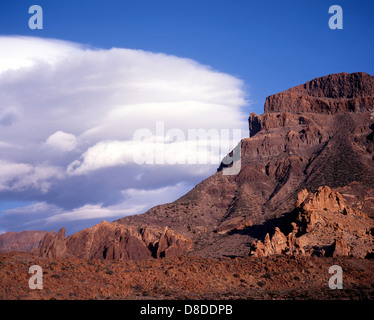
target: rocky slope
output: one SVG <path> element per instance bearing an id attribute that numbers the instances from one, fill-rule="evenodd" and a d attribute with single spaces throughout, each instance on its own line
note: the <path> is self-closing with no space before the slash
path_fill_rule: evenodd
<path id="1" fill-rule="evenodd" d="M 43 238 L 47 232 L 45 231 L 24 231 L 20 232 L 7 232 L 0 235 L 0 252 L 21 251 L 33 251 L 39 247 Z"/>

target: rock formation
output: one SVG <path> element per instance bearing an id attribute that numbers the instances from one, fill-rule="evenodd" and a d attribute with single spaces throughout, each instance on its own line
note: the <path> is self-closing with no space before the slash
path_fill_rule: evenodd
<path id="1" fill-rule="evenodd" d="M 364 258 L 373 253 L 374 245 L 374 239 L 370 231 L 374 225 L 374 221 L 365 214 L 347 205 L 341 194 L 330 189 L 328 186 L 321 187 L 314 193 L 309 193 L 303 189 L 299 194 L 295 211 L 295 221 L 292 222 L 292 232 L 286 237 L 277 226 L 271 240 L 268 233 L 263 241 L 252 242 L 250 254 L 256 256 L 267 256 L 277 254 L 306 254 L 311 255 L 313 254 L 331 256 L 352 256 Z"/>
<path id="2" fill-rule="evenodd" d="M 186 253 L 193 250 L 193 244 L 191 240 L 187 239 L 180 235 L 175 233 L 171 230 L 166 227 L 160 238 L 158 242 L 157 255 L 158 258 L 163 257 L 168 257 L 177 256 Z"/>
<path id="3" fill-rule="evenodd" d="M 90 228 L 85 229 L 71 235 L 67 239 L 65 236 L 65 229 L 63 228 L 55 235 L 49 233 L 45 236 L 39 249 L 39 256 L 51 258 L 70 256 L 87 259 L 130 260 L 142 260 L 154 257 L 170 257 L 187 253 L 193 249 L 193 245 L 192 241 L 166 228 L 164 232 L 148 227 L 141 229 L 123 226 L 119 224 L 102 221 L 101 223 Z"/>
<path id="4" fill-rule="evenodd" d="M 66 255 L 66 247 L 65 238 L 66 240 L 65 232 L 65 228 L 61 228 L 57 233 L 58 234 L 52 233 L 47 233 L 43 239 L 40 245 L 39 250 L 40 255 L 44 257 L 50 258 L 54 258 L 64 256 Z"/>

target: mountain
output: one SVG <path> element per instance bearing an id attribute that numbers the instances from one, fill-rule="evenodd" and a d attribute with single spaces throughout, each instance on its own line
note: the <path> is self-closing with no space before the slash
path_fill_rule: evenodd
<path id="1" fill-rule="evenodd" d="M 339 73 L 315 79 L 305 84 L 268 97 L 265 103 L 265 113 L 261 115 L 251 114 L 249 118 L 250 138 L 241 140 L 241 172 L 234 176 L 222 175 L 222 165 L 217 173 L 202 182 L 175 202 L 154 207 L 143 215 L 131 216 L 116 221 L 125 224 L 168 226 L 186 237 L 193 239 L 195 246 L 194 254 L 205 256 L 242 256 L 248 254 L 250 244 L 254 241 L 264 240 L 267 233 L 273 234 L 276 226 L 286 232 L 290 231 L 290 217 L 295 209 L 299 193 L 305 189 L 312 193 L 317 192 L 320 187 L 327 186 L 340 194 L 351 207 L 368 215 L 366 232 L 372 228 L 374 212 L 374 77 L 365 73 Z M 336 239 L 330 238 L 331 246 Z"/>
<path id="2" fill-rule="evenodd" d="M 39 247 L 44 237 L 48 232 L 44 231 L 24 231 L 20 232 L 7 232 L 0 235 L 0 252 L 21 251 L 33 251 Z M 51 234 L 53 235 L 53 231 Z"/>
<path id="3" fill-rule="evenodd" d="M 163 244 L 166 248 L 178 242 L 180 247 L 170 249 L 171 255 L 186 253 L 197 256 L 210 257 L 285 254 L 314 255 L 349 255 L 368 258 L 373 256 L 374 178 L 374 77 L 362 72 L 349 74 L 341 73 L 321 77 L 267 98 L 265 104 L 265 112 L 261 115 L 249 114 L 249 137 L 240 141 L 241 159 L 241 169 L 238 175 L 223 175 L 221 165 L 215 174 L 198 184 L 189 192 L 174 202 L 157 206 L 140 215 L 126 217 L 100 227 L 96 226 L 88 230 L 79 232 L 65 239 L 63 232 L 53 236 L 47 236 L 43 242 L 41 255 L 54 256 L 56 252 L 82 257 L 118 258 L 122 259 L 160 257 L 155 247 Z M 165 227 L 180 240 L 162 239 L 161 235 Z M 152 230 L 152 241 L 144 240 L 144 230 Z M 62 249 L 56 250 L 56 242 L 62 243 Z M 105 231 L 95 231 L 104 227 Z"/>
<path id="4" fill-rule="evenodd" d="M 374 103 L 374 98 L 373 94 L 374 88 L 374 81 L 372 76 L 363 72 L 355 73 L 340 73 L 314 79 L 306 83 L 277 94 L 267 97 L 265 104 L 265 113 L 274 112 L 288 112 L 292 113 L 307 112 L 329 114 L 333 114 L 351 112 L 370 112 Z"/>

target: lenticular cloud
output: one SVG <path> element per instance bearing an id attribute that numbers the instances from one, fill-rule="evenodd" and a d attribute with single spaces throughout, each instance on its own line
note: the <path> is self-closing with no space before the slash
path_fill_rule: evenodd
<path id="1" fill-rule="evenodd" d="M 140 129 L 154 130 L 156 121 L 163 121 L 166 129 L 177 129 L 185 132 L 189 129 L 245 129 L 246 125 L 241 109 L 246 104 L 242 81 L 230 75 L 218 72 L 193 60 L 157 53 L 117 48 L 108 50 L 92 48 L 79 44 L 51 39 L 24 37 L 0 37 L 0 162 L 3 168 L 0 174 L 0 201 L 24 202 L 38 209 L 37 203 L 43 203 L 53 207 L 59 218 L 54 219 L 51 212 L 43 218 L 43 210 L 34 224 L 32 217 L 17 207 L 0 212 L 0 224 L 4 230 L 42 229 L 55 228 L 64 225 L 64 217 L 71 222 L 83 212 L 90 212 L 89 218 L 116 217 L 129 213 L 140 213 L 135 209 L 149 207 L 157 203 L 157 199 L 125 198 L 126 190 L 164 190 L 168 193 L 173 185 L 170 201 L 185 191 L 189 184 L 195 183 L 209 173 L 210 168 L 174 166 L 170 171 L 153 166 L 142 166 L 134 164 L 131 157 L 132 151 L 140 147 L 133 143 L 133 133 Z"/>

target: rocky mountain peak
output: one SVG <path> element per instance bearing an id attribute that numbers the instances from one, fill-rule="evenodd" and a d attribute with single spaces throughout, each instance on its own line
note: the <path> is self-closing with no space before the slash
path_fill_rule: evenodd
<path id="1" fill-rule="evenodd" d="M 287 112 L 296 113 L 305 112 L 332 114 L 350 112 L 362 112 L 369 111 L 374 109 L 374 77 L 364 72 L 348 73 L 344 72 L 330 75 L 317 78 L 300 85 L 279 93 L 267 97 L 264 108 L 266 113 L 277 112 Z"/>

